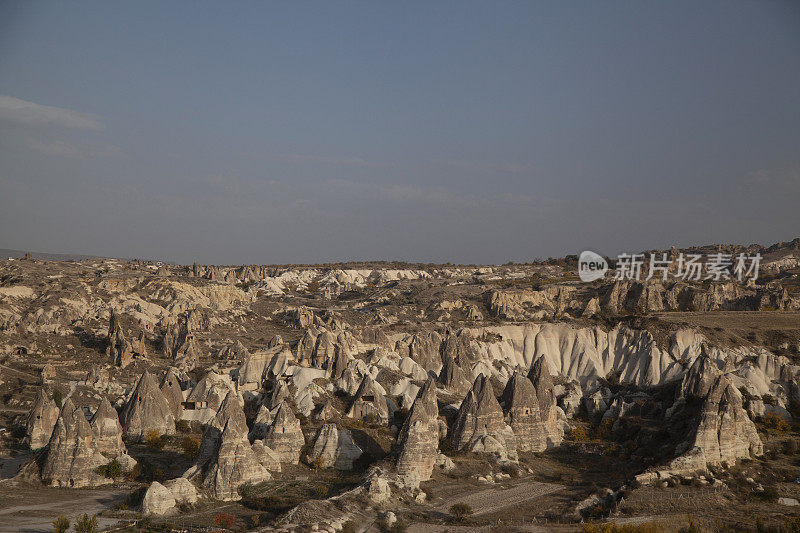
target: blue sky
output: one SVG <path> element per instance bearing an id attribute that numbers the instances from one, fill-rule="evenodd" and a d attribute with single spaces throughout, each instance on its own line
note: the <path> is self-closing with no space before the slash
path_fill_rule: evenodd
<path id="1" fill-rule="evenodd" d="M 605 253 L 714 242 L 768 243 L 800 236 L 800 3 L 787 1 L 744 2 L 727 0 L 679 2 L 0 2 L 0 247 L 213 263 L 279 263 L 369 259 L 502 263 L 594 249 Z"/>

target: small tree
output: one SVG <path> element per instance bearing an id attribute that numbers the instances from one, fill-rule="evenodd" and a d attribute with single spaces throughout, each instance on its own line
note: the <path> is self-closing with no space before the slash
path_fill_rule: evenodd
<path id="1" fill-rule="evenodd" d="M 449 508 L 449 512 L 453 517 L 456 521 L 460 522 L 464 520 L 473 513 L 472 507 L 467 504 L 462 502 L 454 504 Z"/>
<path id="2" fill-rule="evenodd" d="M 198 456 L 200 444 L 198 439 L 194 437 L 187 436 L 182 439 L 181 444 L 182 449 L 184 456 L 191 460 L 195 459 Z"/>
<path id="3" fill-rule="evenodd" d="M 62 515 L 57 518 L 57 519 L 53 521 L 53 529 L 54 533 L 66 533 L 70 526 L 70 520 Z"/>
<path id="4" fill-rule="evenodd" d="M 96 516 L 92 516 L 91 519 L 88 514 L 84 514 L 84 515 L 76 520 L 75 529 L 76 533 L 97 533 L 98 529 L 98 521 Z"/>
<path id="5" fill-rule="evenodd" d="M 148 447 L 155 449 L 162 449 L 164 446 L 164 441 L 161 435 L 157 430 L 148 430 L 145 435 L 145 442 Z"/>

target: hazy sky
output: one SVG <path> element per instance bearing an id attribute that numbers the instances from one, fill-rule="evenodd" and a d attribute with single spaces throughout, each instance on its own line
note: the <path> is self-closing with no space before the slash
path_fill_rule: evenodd
<path id="1" fill-rule="evenodd" d="M 0 247 L 211 263 L 276 263 L 371 259 L 502 263 L 594 249 L 606 253 L 715 242 L 770 243 L 800 236 L 800 1 L 706 1 L 332 2 L 14 2 L 0 0 Z"/>

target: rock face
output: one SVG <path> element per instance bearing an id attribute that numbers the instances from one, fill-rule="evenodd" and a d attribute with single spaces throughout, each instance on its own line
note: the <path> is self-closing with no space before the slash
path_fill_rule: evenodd
<path id="1" fill-rule="evenodd" d="M 272 423 L 269 427 L 264 438 L 264 444 L 270 448 L 280 458 L 281 462 L 296 464 L 299 462 L 301 450 L 305 443 L 299 420 L 295 416 L 288 404 L 285 401 L 281 403 L 276 412 Z"/>
<path id="2" fill-rule="evenodd" d="M 536 389 L 528 378 L 517 372 L 509 380 L 501 397 L 504 409 L 509 418 L 511 427 L 516 438 L 518 451 L 544 451 L 548 446 L 548 433 L 541 416 Z"/>
<path id="3" fill-rule="evenodd" d="M 430 479 L 434 467 L 439 454 L 438 445 L 440 437 L 439 430 L 438 408 L 436 390 L 433 380 L 429 378 L 418 394 L 398 435 L 397 444 L 398 453 L 396 465 L 398 476 L 404 484 L 413 487 L 418 487 L 420 482 Z"/>
<path id="4" fill-rule="evenodd" d="M 548 447 L 560 444 L 563 439 L 563 429 L 558 420 L 558 410 L 556 397 L 552 377 L 549 371 L 548 364 L 544 356 L 542 356 L 534 362 L 528 376 L 533 385 L 536 392 L 541 419 L 547 432 L 547 439 Z"/>
<path id="5" fill-rule="evenodd" d="M 308 328 L 298 342 L 296 350 L 296 358 L 299 364 L 303 366 L 310 366 L 317 338 L 311 330 Z"/>
<path id="6" fill-rule="evenodd" d="M 152 375 L 145 371 L 140 378 L 130 398 L 126 404 L 121 416 L 124 433 L 129 438 L 140 440 L 144 439 L 148 431 L 156 431 L 161 435 L 175 434 L 175 418 L 172 409 L 162 393 Z"/>
<path id="7" fill-rule="evenodd" d="M 338 429 L 336 424 L 324 424 L 316 434 L 313 446 L 308 456 L 308 461 L 320 467 L 332 467 L 338 470 L 349 470 L 353 468 L 353 462 L 359 458 L 363 452 L 353 441 L 350 432 L 345 429 Z"/>
<path id="8" fill-rule="evenodd" d="M 389 418 L 389 411 L 384 392 L 368 373 L 362 380 L 347 413 L 347 416 L 361 420 L 372 418 L 384 424 L 388 422 Z"/>
<path id="9" fill-rule="evenodd" d="M 247 438 L 247 427 L 242 428 L 233 419 L 229 419 L 222 432 L 219 446 L 204 477 L 204 485 L 212 497 L 221 500 L 239 500 L 238 488 L 244 484 L 259 483 L 270 479 L 271 475 L 260 463 Z"/>
<path id="10" fill-rule="evenodd" d="M 334 357 L 336 349 L 336 337 L 331 331 L 323 331 L 316 339 L 315 347 L 311 359 L 311 363 L 313 367 L 323 369 L 328 365 L 329 360 Z"/>
<path id="11" fill-rule="evenodd" d="M 133 349 L 131 345 L 126 339 L 120 325 L 118 316 L 112 308 L 110 315 L 108 335 L 108 339 L 107 354 L 113 364 L 121 368 L 125 368 L 132 361 Z"/>
<path id="12" fill-rule="evenodd" d="M 250 355 L 250 354 L 246 347 L 238 340 L 221 349 L 217 354 L 218 359 L 229 361 L 244 362 Z"/>
<path id="13" fill-rule="evenodd" d="M 705 398 L 721 373 L 715 362 L 704 353 L 696 358 L 694 362 L 687 371 L 681 384 L 680 395 L 686 399 L 693 398 Z"/>
<path id="14" fill-rule="evenodd" d="M 31 411 L 28 416 L 26 423 L 26 434 L 25 441 L 29 444 L 31 449 L 35 450 L 44 446 L 48 443 L 53 432 L 53 429 L 59 416 L 59 410 L 55 402 L 47 394 L 43 388 L 40 388 L 36 395 Z"/>
<path id="15" fill-rule="evenodd" d="M 196 327 L 197 319 L 196 313 L 189 311 L 186 316 L 176 324 L 166 331 L 163 342 L 165 355 L 172 358 L 174 366 L 183 371 L 189 371 L 193 369 L 197 366 L 199 359 L 199 349 L 195 340 L 194 331 Z"/>
<path id="16" fill-rule="evenodd" d="M 104 397 L 101 401 L 91 420 L 90 425 L 94 435 L 96 449 L 109 457 L 115 457 L 125 452 L 125 447 L 122 439 L 123 433 L 117 412 L 111 405 L 108 400 Z"/>
<path id="17" fill-rule="evenodd" d="M 670 469 L 676 472 L 684 472 L 705 469 L 709 466 L 732 465 L 739 459 L 763 455 L 763 445 L 752 422 L 742 406 L 742 395 L 724 375 L 718 375 L 715 380 L 701 406 L 698 418 L 698 425 L 694 435 L 690 442 L 690 450 L 671 462 Z"/>
<path id="18" fill-rule="evenodd" d="M 452 430 L 452 439 L 453 447 L 457 450 L 467 449 L 471 451 L 497 454 L 502 458 L 516 458 L 516 445 L 513 430 L 505 423 L 502 409 L 494 395 L 492 385 L 482 373 L 475 380 L 471 389 L 462 403 Z"/>
<path id="19" fill-rule="evenodd" d="M 167 401 L 171 409 L 176 420 L 179 420 L 182 414 L 183 409 L 182 405 L 184 398 L 180 383 L 175 372 L 172 368 L 169 368 L 162 379 L 160 389 L 164 397 Z"/>
<path id="20" fill-rule="evenodd" d="M 457 364 L 453 358 L 446 358 L 442 368 L 438 376 L 438 381 L 443 387 L 459 394 L 463 394 L 470 388 L 470 384 L 465 373 L 461 367 Z"/>
<path id="21" fill-rule="evenodd" d="M 198 455 L 197 463 L 188 476 L 192 478 L 198 477 L 208 492 L 213 498 L 221 500 L 239 500 L 238 487 L 248 483 L 257 483 L 270 479 L 271 475 L 262 465 L 247 438 L 248 430 L 244 413 L 234 392 L 230 392 L 224 400 L 217 414 L 205 430 Z"/>
<path id="22" fill-rule="evenodd" d="M 92 486 L 112 482 L 104 477 L 97 473 L 97 468 L 108 462 L 95 447 L 92 430 L 81 409 L 76 408 L 68 398 L 63 404 L 61 412 L 51 436 L 41 470 L 41 478 L 47 484 L 63 487 L 81 487 Z"/>

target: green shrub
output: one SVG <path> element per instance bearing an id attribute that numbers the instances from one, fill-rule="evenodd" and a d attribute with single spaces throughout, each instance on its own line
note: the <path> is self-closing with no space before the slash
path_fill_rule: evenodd
<path id="1" fill-rule="evenodd" d="M 84 514 L 84 515 L 76 520 L 75 529 L 76 533 L 97 533 L 98 529 L 98 521 L 96 516 L 92 516 L 91 519 L 88 514 Z"/>
<path id="2" fill-rule="evenodd" d="M 467 518 L 473 513 L 473 509 L 468 504 L 460 502 L 452 505 L 449 509 L 449 514 L 453 517 L 455 521 L 461 522 Z"/>
<path id="3" fill-rule="evenodd" d="M 123 476 L 122 466 L 117 459 L 113 459 L 113 460 L 105 465 L 102 465 L 97 468 L 97 473 L 113 480 L 115 480 Z"/>
<path id="4" fill-rule="evenodd" d="M 64 516 L 60 516 L 55 520 L 53 522 L 53 529 L 54 533 L 66 533 L 70 526 L 70 520 Z"/>

